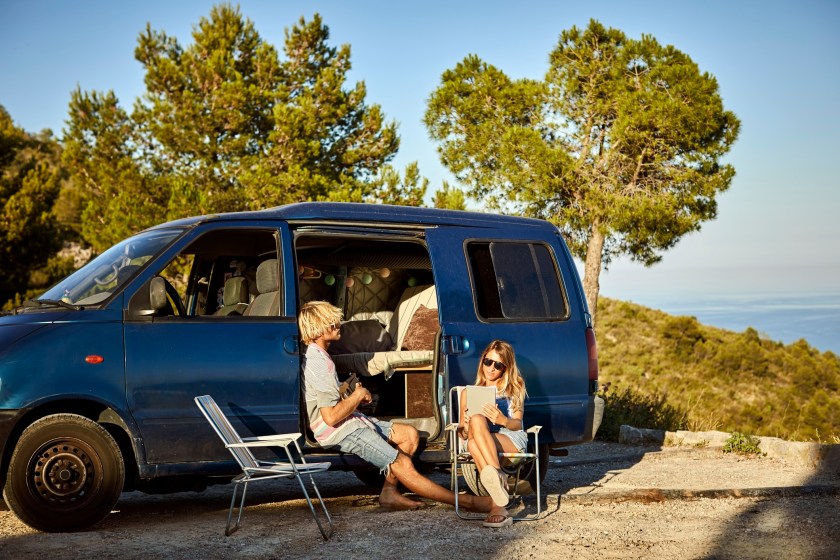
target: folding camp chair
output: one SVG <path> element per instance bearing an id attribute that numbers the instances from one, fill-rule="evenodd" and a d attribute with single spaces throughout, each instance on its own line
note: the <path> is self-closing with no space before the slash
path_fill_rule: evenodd
<path id="1" fill-rule="evenodd" d="M 195 403 L 244 471 L 232 480 L 235 484 L 224 535 L 228 536 L 239 528 L 245 500 L 248 483 L 279 478 L 297 478 L 316 523 L 324 539 L 328 540 L 333 533 L 333 522 L 313 478 L 312 473 L 325 471 L 330 468 L 330 463 L 307 463 L 296 440 L 301 437 L 301 433 L 294 433 L 245 438 L 240 437 L 211 396 L 206 395 L 194 397 Z M 249 447 L 283 447 L 289 462 L 256 460 Z M 301 476 L 305 474 L 309 476 L 310 481 L 326 520 L 326 528 L 317 513 Z M 238 488 L 242 484 L 242 493 L 235 525 L 231 528 L 231 524 Z M 292 446 L 296 450 L 299 461 L 295 461 L 292 452 Z"/>
<path id="2" fill-rule="evenodd" d="M 533 446 L 534 452 L 513 453 L 503 452 L 498 453 L 501 469 L 504 474 L 515 477 L 514 484 L 509 484 L 510 490 L 509 494 L 512 501 L 523 498 L 518 494 L 519 483 L 524 466 L 533 466 L 534 473 L 536 500 L 536 513 L 527 515 L 511 516 L 516 521 L 533 521 L 539 519 L 541 512 L 541 483 L 539 469 L 539 447 L 538 436 L 541 426 L 535 425 L 526 429 L 526 433 L 533 438 Z M 446 430 L 450 433 L 449 444 L 451 467 L 451 486 L 455 495 L 455 512 L 462 519 L 484 519 L 487 514 L 474 514 L 462 512 L 459 507 L 459 482 L 458 470 L 460 464 L 463 472 L 465 467 L 475 469 L 475 464 L 472 457 L 466 447 L 466 442 L 458 434 L 458 415 L 460 411 L 460 398 L 465 386 L 455 386 L 450 391 L 450 400 L 453 422 L 446 426 Z M 476 472 L 472 482 L 476 486 L 481 484 Z"/>

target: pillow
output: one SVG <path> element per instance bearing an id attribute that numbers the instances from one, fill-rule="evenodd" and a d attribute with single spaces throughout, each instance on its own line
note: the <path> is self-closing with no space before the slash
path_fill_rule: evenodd
<path id="1" fill-rule="evenodd" d="M 349 354 L 363 352 L 375 352 L 393 350 L 394 343 L 388 331 L 375 319 L 343 322 L 341 326 L 341 339 L 331 343 L 328 349 L 329 354 Z"/>
<path id="2" fill-rule="evenodd" d="M 411 351 L 420 350 L 434 350 L 434 343 L 436 335 L 440 327 L 438 316 L 438 310 L 433 308 L 428 308 L 421 304 L 416 310 L 409 323 L 402 345 L 401 350 Z"/>

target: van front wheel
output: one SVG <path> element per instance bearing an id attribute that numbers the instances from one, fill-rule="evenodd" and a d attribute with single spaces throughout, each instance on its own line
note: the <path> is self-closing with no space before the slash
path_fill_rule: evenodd
<path id="1" fill-rule="evenodd" d="M 112 510 L 122 490 L 125 476 L 123 457 L 115 440 L 102 426 L 83 416 L 72 414 L 57 414 L 44 417 L 26 428 L 19 439 L 10 462 L 3 495 L 8 506 L 24 523 L 38 530 L 49 532 L 64 532 L 82 530 L 99 522 Z"/>

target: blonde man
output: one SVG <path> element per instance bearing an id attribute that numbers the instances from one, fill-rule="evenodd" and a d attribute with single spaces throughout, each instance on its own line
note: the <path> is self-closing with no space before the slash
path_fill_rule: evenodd
<path id="1" fill-rule="evenodd" d="M 358 406 L 371 401 L 371 393 L 359 383 L 348 398 L 341 400 L 335 365 L 327 352 L 329 345 L 341 337 L 341 310 L 328 302 L 314 301 L 302 306 L 298 321 L 302 341 L 307 345 L 302 364 L 305 401 L 310 427 L 317 441 L 324 447 L 334 447 L 343 452 L 357 455 L 380 469 L 386 478 L 379 500 L 382 507 L 400 510 L 418 508 L 420 503 L 400 494 L 397 488 L 398 481 L 419 496 L 454 505 L 454 493 L 433 482 L 416 471 L 410 458 L 419 445 L 419 436 L 416 429 L 410 425 L 387 422 L 365 416 L 357 411 Z M 474 511 L 489 512 L 492 505 L 491 498 L 466 495 L 458 499 L 466 508 Z"/>

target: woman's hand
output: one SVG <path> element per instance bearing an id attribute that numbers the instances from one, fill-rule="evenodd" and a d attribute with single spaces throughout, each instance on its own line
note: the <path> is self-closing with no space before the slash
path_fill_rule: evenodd
<path id="1" fill-rule="evenodd" d="M 457 432 L 460 438 L 465 440 L 468 439 L 468 431 L 467 426 L 469 425 L 470 417 L 467 410 L 465 411 L 463 417 L 459 423 L 457 430 Z"/>
<path id="2" fill-rule="evenodd" d="M 503 426 L 506 424 L 507 418 L 496 405 L 495 403 L 492 404 L 488 403 L 482 407 L 482 413 L 491 423 Z"/>

